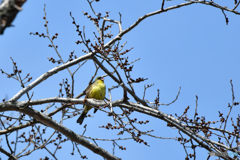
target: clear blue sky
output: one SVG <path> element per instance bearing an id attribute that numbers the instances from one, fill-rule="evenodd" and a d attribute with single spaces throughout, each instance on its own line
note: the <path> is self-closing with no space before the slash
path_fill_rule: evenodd
<path id="1" fill-rule="evenodd" d="M 144 85 L 155 83 L 154 87 L 147 90 L 146 98 L 150 101 L 154 101 L 158 89 L 160 89 L 161 103 L 169 103 L 174 99 L 181 85 L 182 89 L 178 101 L 169 106 L 161 106 L 160 110 L 168 114 L 176 114 L 181 115 L 186 107 L 190 106 L 188 117 L 193 117 L 195 106 L 195 94 L 199 97 L 198 114 L 206 117 L 207 121 L 218 120 L 218 110 L 227 115 L 228 105 L 231 101 L 231 87 L 229 82 L 231 78 L 234 84 L 236 101 L 239 101 L 240 91 L 239 58 L 240 16 L 225 11 L 230 22 L 227 26 L 221 10 L 201 4 L 195 4 L 178 9 L 173 10 L 148 18 L 142 22 L 134 29 L 123 37 L 122 43 L 128 42 L 125 49 L 135 47 L 128 55 L 130 60 L 141 58 L 134 66 L 132 74 L 133 78 L 143 77 L 149 80 L 135 86 L 135 90 L 139 93 L 139 97 L 142 97 Z M 73 49 L 78 56 L 84 55 L 81 51 L 85 47 L 74 43 L 79 39 L 69 13 L 71 11 L 78 24 L 86 27 L 86 36 L 93 40 L 93 31 L 97 32 L 94 25 L 87 18 L 83 16 L 82 11 L 92 14 L 91 10 L 87 2 L 75 0 L 70 2 L 62 1 L 43 1 L 27 1 L 13 23 L 14 27 L 6 29 L 4 35 L 0 37 L 1 54 L 0 63 L 0 68 L 8 72 L 12 71 L 11 56 L 17 63 L 19 68 L 23 70 L 23 76 L 30 73 L 34 80 L 44 73 L 57 65 L 48 62 L 47 56 L 58 59 L 53 49 L 48 47 L 49 40 L 28 34 L 33 32 L 45 33 L 43 8 L 45 3 L 51 36 L 58 32 L 58 39 L 54 41 L 59 47 L 59 51 L 65 60 Z M 127 148 L 127 151 L 115 150 L 115 155 L 124 159 L 149 159 L 153 160 L 164 159 L 185 159 L 185 153 L 178 141 L 157 139 L 147 137 L 143 137 L 151 147 L 136 143 L 132 140 L 117 142 Z M 123 30 L 127 28 L 143 15 L 160 9 L 162 3 L 158 0 L 144 1 L 102 1 L 93 4 L 97 12 L 110 11 L 110 18 L 119 20 L 119 11 L 122 15 Z M 59 84 L 65 78 L 70 78 L 67 71 L 62 71 L 33 89 L 34 95 L 33 99 L 53 97 L 58 96 Z M 87 118 L 84 123 L 88 124 L 86 136 L 105 138 L 118 138 L 115 131 L 106 131 L 97 127 L 113 121 L 104 114 L 99 112 L 92 118 Z M 179 137 L 177 130 L 167 128 L 165 122 L 145 115 L 134 113 L 131 118 L 135 116 L 140 120 L 150 120 L 149 125 L 139 126 L 144 130 L 154 130 L 153 135 L 164 137 Z M 9 79 L 4 75 L 0 74 L 0 99 L 9 99 L 21 89 L 19 83 L 13 79 Z M 83 91 L 95 70 L 93 63 L 89 62 L 76 74 L 75 95 Z M 75 123 L 77 116 L 63 124 L 80 134 L 84 131 L 83 127 Z M 71 158 L 72 143 L 68 142 L 63 147 L 64 152 L 58 152 L 59 159 Z M 80 146 L 82 155 L 87 155 L 90 160 L 102 158 Z M 112 142 L 98 142 L 100 146 L 112 153 Z M 23 159 L 39 158 L 48 153 L 42 150 Z M 187 1 L 174 0 L 165 2 L 166 7 L 182 3 Z M 201 159 L 205 159 L 208 155 L 206 151 L 198 149 L 197 156 Z M 114 100 L 122 97 L 120 89 L 112 92 Z M 106 78 L 105 82 L 108 88 L 115 84 L 110 78 Z M 235 107 L 231 115 L 236 118 L 240 108 Z M 232 8 L 233 0 L 222 5 Z M 113 34 L 116 35 L 117 25 L 113 25 Z M 52 117 L 57 121 L 60 116 Z M 27 100 L 25 95 L 21 100 Z M 128 134 L 120 137 L 129 137 Z M 99 75 L 103 74 L 102 70 Z"/>

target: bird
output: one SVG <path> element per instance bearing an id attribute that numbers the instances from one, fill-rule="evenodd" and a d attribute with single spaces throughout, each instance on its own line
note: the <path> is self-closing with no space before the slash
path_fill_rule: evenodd
<path id="1" fill-rule="evenodd" d="M 105 97 L 106 91 L 106 87 L 104 83 L 104 77 L 97 77 L 92 84 L 89 85 L 86 89 L 86 94 L 85 98 L 93 98 L 99 100 L 103 100 Z M 80 125 L 82 124 L 84 119 L 87 115 L 88 111 L 92 109 L 92 107 L 87 105 L 84 105 L 84 109 L 79 118 L 78 118 L 76 122 L 80 124 Z M 94 112 L 95 114 L 97 110 L 97 109 L 95 107 Z"/>

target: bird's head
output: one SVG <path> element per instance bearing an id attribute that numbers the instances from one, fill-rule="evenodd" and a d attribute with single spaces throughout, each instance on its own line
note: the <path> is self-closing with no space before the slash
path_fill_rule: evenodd
<path id="1" fill-rule="evenodd" d="M 95 82 L 99 80 L 100 80 L 104 81 L 104 77 L 99 76 L 99 78 L 98 76 L 95 80 Z"/>

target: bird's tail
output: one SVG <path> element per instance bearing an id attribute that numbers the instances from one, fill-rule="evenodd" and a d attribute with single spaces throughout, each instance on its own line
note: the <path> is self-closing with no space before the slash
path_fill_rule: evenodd
<path id="1" fill-rule="evenodd" d="M 77 123 L 79 123 L 80 125 L 84 122 L 83 121 L 87 114 L 87 112 L 85 113 L 84 109 L 83 111 L 78 119 L 77 118 Z"/>

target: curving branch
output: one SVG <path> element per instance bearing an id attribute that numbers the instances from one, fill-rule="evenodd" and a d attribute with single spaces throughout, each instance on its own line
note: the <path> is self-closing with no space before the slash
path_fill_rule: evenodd
<path id="1" fill-rule="evenodd" d="M 122 29 L 121 16 L 119 21 L 105 18 L 109 16 L 101 17 L 93 8 L 91 3 L 98 0 L 88 1 L 91 8 L 97 18 L 93 18 L 88 15 L 87 17 L 96 25 L 99 35 L 99 37 L 94 33 L 96 39 L 94 44 L 90 43 L 90 40 L 85 37 L 85 33 L 79 30 L 79 25 L 76 24 L 74 17 L 70 14 L 77 29 L 76 30 L 81 37 L 82 41 L 77 41 L 76 44 L 83 43 L 89 51 L 84 51 L 85 55 L 73 60 L 68 59 L 66 62 L 62 59 L 53 42 L 55 36 L 51 39 L 47 28 L 47 34 L 43 37 L 48 37 L 51 42 L 50 46 L 54 47 L 60 58 L 64 64 L 54 68 L 43 74 L 27 86 L 22 89 L 7 102 L 0 103 L 0 112 L 2 112 L 3 117 L 15 120 L 1 131 L 0 129 L 0 135 L 10 134 L 14 131 L 29 127 L 38 128 L 34 136 L 39 134 L 39 142 L 28 140 L 29 144 L 18 154 L 26 153 L 20 156 L 14 157 L 15 153 L 9 153 L 0 147 L 0 151 L 13 159 L 16 159 L 27 155 L 40 148 L 43 149 L 46 145 L 51 143 L 54 132 L 47 141 L 44 141 L 40 132 L 40 128 L 36 124 L 43 124 L 53 129 L 69 138 L 73 143 L 82 145 L 97 154 L 107 159 L 120 159 L 102 148 L 97 146 L 96 140 L 104 140 L 113 141 L 113 146 L 117 145 L 121 149 L 115 141 L 121 139 L 111 139 L 93 138 L 79 135 L 54 120 L 50 117 L 60 112 L 62 114 L 61 123 L 65 120 L 73 117 L 79 114 L 80 109 L 76 109 L 74 105 L 81 104 L 86 104 L 106 113 L 114 118 L 115 126 L 109 123 L 101 128 L 121 129 L 118 135 L 126 132 L 130 134 L 131 138 L 124 138 L 120 140 L 131 139 L 137 142 L 144 142 L 148 147 L 148 144 L 138 137 L 145 135 L 157 138 L 160 137 L 148 134 L 153 131 L 142 131 L 135 126 L 147 122 L 137 121 L 129 115 L 134 111 L 159 119 L 166 122 L 168 126 L 178 130 L 181 137 L 175 137 L 174 139 L 180 141 L 184 148 L 187 155 L 188 156 L 186 143 L 191 142 L 195 157 L 195 146 L 200 147 L 205 149 L 210 152 L 216 152 L 221 154 L 224 150 L 238 152 L 236 147 L 232 147 L 230 140 L 231 136 L 235 139 L 239 138 L 239 133 L 235 131 L 231 132 L 226 130 L 226 126 L 230 121 L 230 114 L 234 106 L 239 104 L 234 99 L 233 86 L 231 82 L 232 94 L 232 105 L 229 105 L 230 109 L 228 114 L 225 119 L 219 112 L 220 121 L 216 121 L 224 125 L 223 129 L 210 126 L 216 122 L 205 122 L 205 118 L 201 118 L 197 116 L 197 99 L 194 119 L 189 119 L 186 114 L 189 107 L 187 107 L 182 115 L 174 117 L 159 111 L 157 106 L 162 105 L 168 106 L 176 101 L 180 93 L 180 88 L 176 97 L 173 101 L 167 104 L 159 103 L 159 93 L 154 103 L 139 97 L 135 92 L 131 82 L 129 89 L 126 85 L 129 81 L 130 74 L 126 75 L 126 70 L 131 70 L 130 67 L 124 70 L 124 66 L 131 64 L 126 60 L 123 64 L 124 57 L 120 57 L 132 49 L 121 52 L 124 44 L 120 47 L 120 41 L 122 37 L 133 29 L 144 20 L 149 17 L 182 7 L 197 3 L 208 5 L 220 9 L 223 13 L 227 23 L 228 19 L 224 12 L 225 11 L 240 15 L 238 11 L 235 10 L 238 6 L 240 2 L 235 1 L 235 7 L 231 9 L 222 6 L 212 1 L 200 0 L 195 0 L 166 8 L 164 8 L 165 0 L 163 0 L 159 10 L 146 14 L 141 17 L 125 30 Z M 67 80 L 63 87 L 59 90 L 59 97 L 55 97 L 43 99 L 33 100 L 29 97 L 27 101 L 18 101 L 22 96 L 47 79 L 61 71 L 67 69 L 72 66 L 84 61 L 84 63 L 89 59 L 93 60 L 96 70 L 93 77 L 95 77 L 99 69 L 105 72 L 111 79 L 117 83 L 116 87 L 109 88 L 110 100 L 102 101 L 91 99 L 77 99 L 84 95 L 85 91 L 74 98 L 59 98 L 64 96 L 62 89 L 68 93 L 72 90 L 72 96 L 74 93 L 74 82 L 73 75 L 79 68 L 73 74 L 70 72 L 72 79 L 72 87 Z M 112 35 L 103 33 L 112 26 L 104 26 L 107 21 L 111 23 L 117 23 L 119 28 L 119 33 L 111 39 Z M 112 97 L 110 90 L 120 86 L 123 88 L 124 94 L 122 99 L 112 101 Z M 47 114 L 49 107 L 41 111 L 32 108 L 38 105 L 52 103 L 51 107 L 57 103 L 61 103 L 60 107 Z M 2 12 L 1 7 L 11 2 L 12 7 L 19 7 L 13 5 L 21 0 L 4 0 L 0 7 L 0 32 L 3 21 L 7 27 L 6 17 L 1 16 Z M 5 111 L 15 111 L 29 115 L 25 120 L 20 113 L 19 119 L 3 115 Z M 228 142 L 215 141 L 210 139 L 211 134 L 218 137 L 222 137 Z M 127 83 L 123 81 L 119 73 L 119 68 L 123 70 L 127 79 Z M 33 144 L 37 147 L 30 152 L 25 152 L 28 147 Z M 133 97 L 135 101 L 133 102 L 128 101 L 127 93 Z M 112 107 L 118 107 L 121 109 L 120 113 L 116 112 Z M 55 154 L 58 148 L 53 152 L 47 151 L 56 159 Z M 27 123 L 16 125 L 18 121 L 27 121 Z M 107 62 L 111 69 L 108 69 L 103 62 Z M 105 44 L 104 39 L 110 38 L 109 42 Z M 188 139 L 186 141 L 181 133 L 184 133 Z M 45 13 L 45 26 L 47 27 L 46 12 Z M 102 27 L 99 27 L 99 20 L 102 20 Z M 86 138 L 93 140 L 95 144 L 89 142 Z M 233 120 L 231 119 L 233 127 L 238 128 L 234 124 Z M 1 70 L 4 73 L 9 77 L 13 74 L 8 74 Z M 229 157 L 219 156 L 224 159 L 229 159 Z M 55 143 L 57 147 L 63 142 Z M 110 106 L 110 112 L 105 108 Z M 155 103 L 156 107 L 149 107 Z M 87 131 L 85 124 L 85 130 L 82 135 Z M 39 35 L 36 31 L 33 35 Z M 80 155 L 84 158 L 77 147 Z M 200 118 L 202 122 L 197 122 Z M 16 143 L 20 142 L 16 138 Z M 117 65 L 113 65 L 116 61 Z M 17 68 L 14 72 L 18 72 Z M 109 71 L 113 68 L 113 72 Z M 45 111 L 45 114 L 41 113 Z"/>
<path id="2" fill-rule="evenodd" d="M 232 9 L 230 9 L 226 7 L 224 7 L 212 1 L 206 2 L 208 1 L 202 0 L 202 1 L 197 0 L 191 1 L 191 0 L 188 2 L 173 6 L 163 9 L 163 7 L 160 9 L 156 11 L 146 14 L 138 19 L 137 21 L 128 28 L 122 31 L 120 28 L 122 28 L 123 27 L 119 27 L 119 30 L 120 30 L 118 35 L 107 43 L 107 44 L 104 45 L 105 48 L 109 47 L 110 45 L 114 43 L 118 40 L 120 40 L 122 36 L 123 36 L 134 28 L 141 22 L 145 19 L 152 16 L 175 9 L 183 7 L 197 3 L 213 6 L 212 7 L 218 8 L 224 11 L 228 11 L 238 15 L 240 15 L 240 12 L 236 11 L 235 9 L 238 7 L 239 3 Z"/>
<path id="3" fill-rule="evenodd" d="M 7 156 L 10 158 L 8 159 L 18 160 L 18 158 L 14 156 L 10 153 L 5 150 L 1 147 L 0 148 L 0 152 L 1 152 Z"/>
<path id="4" fill-rule="evenodd" d="M 28 103 L 26 102 L 27 101 L 18 103 L 20 102 L 13 103 L 9 102 L 1 103 L 0 106 L 0 111 L 18 111 L 26 114 L 38 120 L 42 123 L 60 132 L 70 139 L 71 140 L 80 144 L 89 149 L 95 153 L 98 154 L 103 157 L 110 160 L 118 160 L 120 159 L 111 154 L 102 148 L 90 142 L 81 136 L 77 134 L 76 133 L 53 120 L 42 113 L 35 110 L 27 107 L 23 109 L 20 109 Z"/>
<path id="5" fill-rule="evenodd" d="M 145 106 L 136 103 L 130 102 L 125 103 L 121 100 L 113 101 L 114 102 L 96 100 L 92 99 L 87 99 L 88 105 L 93 106 L 103 106 L 111 104 L 113 108 L 117 106 L 125 108 L 136 111 L 163 120 L 168 123 L 175 127 L 190 137 L 202 147 L 210 152 L 214 150 L 219 153 L 222 153 L 218 148 L 213 146 L 214 145 L 219 146 L 217 147 L 222 147 L 228 150 L 236 151 L 236 149 L 232 148 L 220 143 L 211 140 L 193 131 L 192 128 L 195 128 L 195 126 L 185 124 L 179 120 L 158 110 Z M 54 97 L 52 98 L 42 99 L 38 100 L 26 101 L 16 102 L 14 103 L 10 102 L 0 103 L 0 111 L 8 111 L 12 110 L 19 111 L 32 116 L 46 125 L 52 127 L 65 135 L 70 138 L 70 139 L 83 145 L 94 151 L 96 150 L 94 146 L 89 147 L 89 143 L 82 140 L 74 133 L 63 126 L 55 122 L 48 117 L 41 113 L 35 110 L 29 108 L 21 109 L 23 107 L 27 105 L 37 105 L 41 104 L 54 102 L 82 104 L 86 103 L 85 99 L 80 99 L 64 98 Z M 224 159 L 226 157 L 221 157 Z"/>
<path id="6" fill-rule="evenodd" d="M 8 101 L 16 101 L 23 95 L 29 91 L 42 82 L 53 75 L 71 66 L 78 64 L 80 62 L 84 61 L 88 59 L 91 59 L 91 57 L 93 53 L 89 53 L 76 59 L 61 65 L 54 68 L 45 73 L 38 78 L 30 84 L 25 88 L 24 88 L 21 90 Z"/>

